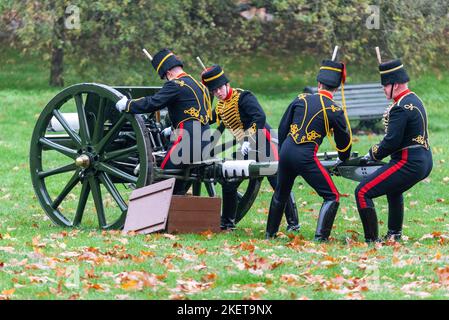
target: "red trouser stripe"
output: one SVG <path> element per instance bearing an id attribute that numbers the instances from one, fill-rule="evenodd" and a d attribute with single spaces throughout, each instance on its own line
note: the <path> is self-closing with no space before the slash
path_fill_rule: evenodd
<path id="1" fill-rule="evenodd" d="M 376 177 L 361 188 L 358 193 L 357 198 L 361 209 L 363 209 L 367 207 L 365 196 L 368 191 L 380 183 L 399 170 L 406 164 L 408 156 L 408 149 L 404 149 L 402 152 L 400 161 Z"/>
<path id="2" fill-rule="evenodd" d="M 171 154 L 177 145 L 178 144 L 181 142 L 183 133 L 184 132 L 183 127 L 184 127 L 184 123 L 182 123 L 179 125 L 180 133 L 177 139 L 177 140 L 170 149 L 163 161 L 161 165 L 161 169 L 165 169 L 164 168 L 166 164 L 170 158 Z"/>
<path id="3" fill-rule="evenodd" d="M 333 193 L 334 193 L 336 197 L 336 201 L 339 202 L 339 197 L 340 197 L 339 193 L 332 180 L 329 174 L 325 168 L 324 168 L 319 160 L 316 155 L 316 154 L 318 150 L 318 145 L 316 145 L 314 153 L 314 159 L 317 165 L 328 184 L 332 192 Z"/>
<path id="4" fill-rule="evenodd" d="M 265 128 L 263 128 L 263 131 L 265 135 L 267 140 L 270 144 L 271 149 L 274 155 L 275 160 L 278 161 L 279 161 L 278 148 L 276 144 L 271 141 L 271 136 L 270 131 Z"/>

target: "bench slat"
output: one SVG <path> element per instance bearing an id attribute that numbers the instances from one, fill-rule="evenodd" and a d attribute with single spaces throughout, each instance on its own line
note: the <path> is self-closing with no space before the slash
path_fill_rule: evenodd
<path id="1" fill-rule="evenodd" d="M 363 84 L 345 85 L 345 99 L 347 108 L 348 116 L 351 120 L 376 120 L 382 118 L 386 108 L 390 105 L 390 101 L 386 99 L 381 83 L 365 83 Z M 334 100 L 341 105 L 341 92 L 339 89 L 334 96 Z M 304 91 L 307 92 L 318 93 L 318 87 L 306 87 Z"/>

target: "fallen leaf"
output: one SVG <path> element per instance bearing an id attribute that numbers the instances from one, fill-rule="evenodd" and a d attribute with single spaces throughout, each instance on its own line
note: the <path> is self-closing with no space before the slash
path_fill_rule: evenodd
<path id="1" fill-rule="evenodd" d="M 97 283 L 89 283 L 88 281 L 84 287 L 89 290 L 89 289 L 93 289 L 99 291 L 107 291 L 104 289 L 106 288 L 101 285 Z"/>
<path id="2" fill-rule="evenodd" d="M 449 266 L 444 267 L 446 268 L 438 268 L 436 271 L 436 272 L 438 276 L 439 281 L 441 284 L 446 286 L 449 285 Z"/>
<path id="3" fill-rule="evenodd" d="M 204 282 L 206 283 L 195 281 L 197 280 L 189 279 L 187 280 L 177 280 L 178 286 L 174 289 L 172 289 L 172 291 L 177 292 L 183 292 L 187 294 L 192 294 L 200 292 L 206 290 L 210 288 L 212 284 L 212 282 Z"/>
<path id="4" fill-rule="evenodd" d="M 140 251 L 140 255 L 146 257 L 154 257 L 155 255 L 155 253 L 151 251 Z"/>
<path id="5" fill-rule="evenodd" d="M 205 231 L 200 233 L 200 235 L 204 237 L 209 240 L 212 239 L 212 238 L 214 234 L 211 230 L 207 230 Z"/>
<path id="6" fill-rule="evenodd" d="M 213 273 L 209 273 L 205 275 L 200 279 L 204 282 L 209 282 L 214 281 L 218 278 L 217 274 Z"/>
<path id="7" fill-rule="evenodd" d="M 125 290 L 133 290 L 138 288 L 139 282 L 135 280 L 129 280 L 127 281 L 126 281 L 121 284 L 121 288 Z"/>
<path id="8" fill-rule="evenodd" d="M 298 282 L 300 277 L 294 274 L 284 274 L 283 276 L 282 274 L 280 280 L 288 284 L 294 284 Z"/>
<path id="9" fill-rule="evenodd" d="M 2 295 L 9 296 L 13 295 L 16 289 L 14 288 L 7 290 L 3 290 L 1 293 Z"/>
<path id="10" fill-rule="evenodd" d="M 163 234 L 162 236 L 169 239 L 174 240 L 178 239 L 177 238 L 175 235 L 169 234 Z"/>

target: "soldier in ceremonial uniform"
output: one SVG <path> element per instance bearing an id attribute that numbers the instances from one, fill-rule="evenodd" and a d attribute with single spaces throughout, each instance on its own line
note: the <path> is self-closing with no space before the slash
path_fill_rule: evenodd
<path id="1" fill-rule="evenodd" d="M 376 212 L 372 199 L 383 195 L 387 196 L 389 209 L 388 214 L 388 231 L 385 238 L 397 240 L 401 239 L 404 210 L 403 193 L 430 174 L 432 167 L 432 156 L 428 139 L 428 119 L 423 103 L 416 94 L 408 89 L 409 78 L 400 59 L 379 64 L 381 80 L 387 98 L 393 100 L 393 104 L 388 109 L 384 119 L 386 133 L 382 141 L 371 148 L 365 159 L 380 160 L 391 155 L 391 160 L 381 168 L 360 182 L 355 191 L 356 200 L 359 213 L 363 226 L 366 242 L 380 241 L 378 237 L 378 224 Z"/>
<path id="2" fill-rule="evenodd" d="M 307 183 L 322 197 L 324 201 L 320 210 L 315 236 L 315 240 L 320 241 L 328 240 L 339 205 L 339 193 L 326 169 L 322 166 L 316 155 L 323 140 L 326 135 L 330 138 L 333 130 L 334 138 L 340 161 L 349 159 L 352 142 L 351 130 L 345 109 L 337 105 L 333 99 L 333 94 L 345 80 L 345 65 L 331 60 L 324 60 L 317 76 L 319 90 L 317 94 L 300 94 L 289 106 L 282 118 L 278 130 L 280 153 L 280 159 L 278 169 L 278 183 L 271 201 L 266 231 L 266 239 L 276 237 L 288 194 L 291 192 L 296 176 L 302 176 Z"/>
<path id="3" fill-rule="evenodd" d="M 169 49 L 163 49 L 156 54 L 152 61 L 152 65 L 162 79 L 166 80 L 162 88 L 154 95 L 130 100 L 124 97 L 115 106 L 121 112 L 127 112 L 135 114 L 153 112 L 167 107 L 170 119 L 175 130 L 171 134 L 173 139 L 169 149 L 161 165 L 161 169 L 169 169 L 180 168 L 189 163 L 201 160 L 202 150 L 210 145 L 210 138 L 203 140 L 203 132 L 206 137 L 209 132 L 209 122 L 211 115 L 210 95 L 206 87 L 191 76 L 184 72 L 182 62 Z M 185 185 L 177 180 L 174 193 L 179 194 L 186 193 Z"/>
<path id="4" fill-rule="evenodd" d="M 241 153 L 246 158 L 255 150 L 255 161 L 278 161 L 278 147 L 274 137 L 272 135 L 271 128 L 266 121 L 266 116 L 261 106 L 255 96 L 249 91 L 233 88 L 231 87 L 228 79 L 219 65 L 214 65 L 202 72 L 202 81 L 214 95 L 218 99 L 218 103 L 212 113 L 211 123 L 223 123 L 226 128 L 231 131 L 234 137 L 241 145 Z M 222 229 L 234 229 L 237 210 L 237 193 L 238 183 L 229 182 L 223 185 L 223 210 L 221 220 L 221 225 Z M 296 206 L 293 194 L 289 192 L 286 197 L 288 198 L 288 205 L 285 213 L 288 226 L 286 231 L 294 231 L 299 230 L 298 218 Z M 276 176 L 268 177 L 269 182 L 274 189 L 276 186 Z"/>

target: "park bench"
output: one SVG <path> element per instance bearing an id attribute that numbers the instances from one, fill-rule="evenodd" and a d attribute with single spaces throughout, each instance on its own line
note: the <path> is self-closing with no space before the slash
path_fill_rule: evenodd
<path id="1" fill-rule="evenodd" d="M 385 96 L 382 85 L 379 83 L 367 83 L 363 84 L 345 85 L 344 90 L 348 115 L 351 122 L 358 122 L 356 128 L 360 129 L 365 128 L 376 131 L 379 129 L 376 126 L 390 103 Z M 310 93 L 312 94 L 317 93 L 318 89 L 317 87 L 304 87 L 304 93 Z M 337 90 L 334 96 L 334 100 L 341 105 L 341 90 Z"/>

